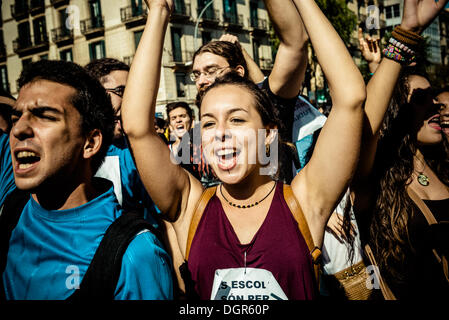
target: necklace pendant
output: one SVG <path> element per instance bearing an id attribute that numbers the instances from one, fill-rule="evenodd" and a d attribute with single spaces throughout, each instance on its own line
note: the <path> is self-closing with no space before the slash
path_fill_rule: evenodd
<path id="1" fill-rule="evenodd" d="M 429 183 L 429 178 L 425 175 L 422 173 L 420 173 L 417 178 L 418 182 L 423 186 L 428 186 L 430 182 Z"/>

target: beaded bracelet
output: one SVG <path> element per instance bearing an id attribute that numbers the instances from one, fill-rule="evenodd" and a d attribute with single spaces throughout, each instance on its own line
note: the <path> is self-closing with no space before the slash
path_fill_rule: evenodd
<path id="1" fill-rule="evenodd" d="M 396 47 L 397 47 L 404 51 L 410 55 L 415 55 L 415 51 L 411 49 L 407 46 L 396 39 L 392 37 L 391 37 L 389 41 L 389 43 L 390 43 Z"/>
<path id="2" fill-rule="evenodd" d="M 403 29 L 398 25 L 393 31 L 387 47 L 383 51 L 384 56 L 389 59 L 394 60 L 400 63 L 405 64 L 410 64 L 416 60 L 416 50 L 415 50 L 422 41 L 423 37 L 413 32 L 408 31 Z"/>
<path id="3" fill-rule="evenodd" d="M 414 51 L 405 51 L 402 47 L 402 49 L 396 45 L 395 45 L 391 43 L 384 49 L 383 48 L 383 53 L 385 57 L 403 64 L 407 64 L 407 65 L 415 61 L 416 57 Z"/>

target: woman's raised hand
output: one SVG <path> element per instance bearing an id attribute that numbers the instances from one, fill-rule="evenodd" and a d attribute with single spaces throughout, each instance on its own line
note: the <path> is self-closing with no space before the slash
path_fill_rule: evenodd
<path id="1" fill-rule="evenodd" d="M 406 30 L 418 33 L 420 33 L 425 30 L 428 25 L 430 25 L 439 13 L 445 6 L 448 2 L 448 0 L 404 0 L 403 19 L 402 17 L 401 27 Z"/>
<path id="2" fill-rule="evenodd" d="M 173 0 L 145 0 L 145 2 L 149 10 L 152 8 L 157 6 L 165 8 L 171 13 L 173 11 L 174 7 L 174 5 Z"/>

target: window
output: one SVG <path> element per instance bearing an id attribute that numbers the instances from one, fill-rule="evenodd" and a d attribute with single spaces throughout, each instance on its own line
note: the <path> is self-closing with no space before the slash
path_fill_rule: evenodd
<path id="1" fill-rule="evenodd" d="M 258 24 L 258 3 L 253 1 L 251 1 L 250 4 L 250 17 L 251 25 L 253 26 L 257 26 Z"/>
<path id="2" fill-rule="evenodd" d="M 253 39 L 253 54 L 254 60 L 258 65 L 260 64 L 259 53 L 260 44 L 258 40 Z"/>
<path id="3" fill-rule="evenodd" d="M 176 80 L 177 96 L 180 97 L 185 97 L 186 95 L 186 75 L 183 73 L 175 73 Z"/>
<path id="4" fill-rule="evenodd" d="M 48 60 L 48 54 L 44 54 L 38 57 L 40 58 L 38 59 L 43 60 Z"/>
<path id="5" fill-rule="evenodd" d="M 186 11 L 184 0 L 174 0 L 174 12 L 177 13 L 185 13 Z"/>
<path id="6" fill-rule="evenodd" d="M 7 73 L 7 69 L 6 65 L 2 65 L 4 66 L 0 66 L 0 74 L 1 84 L 1 88 L 7 92 L 10 92 L 9 85 L 9 83 Z"/>
<path id="7" fill-rule="evenodd" d="M 41 44 L 47 41 L 48 41 L 47 36 L 46 26 L 45 15 L 41 17 L 37 18 L 33 21 L 33 25 L 34 35 L 35 44 Z"/>
<path id="8" fill-rule="evenodd" d="M 400 17 L 400 4 L 393 4 L 395 5 L 386 6 L 385 9 L 385 14 L 387 19 L 395 18 Z"/>
<path id="9" fill-rule="evenodd" d="M 70 32 L 67 28 L 68 21 L 70 21 L 69 16 L 69 15 L 66 9 L 63 9 L 59 11 L 60 24 L 61 30 L 61 35 L 63 35 L 65 36 L 70 34 Z M 71 22 L 69 26 L 73 24 L 73 22 Z"/>
<path id="10" fill-rule="evenodd" d="M 173 61 L 178 62 L 182 62 L 182 58 L 181 41 L 182 33 L 181 29 L 177 28 L 173 28 L 171 29 L 172 41 Z"/>
<path id="11" fill-rule="evenodd" d="M 237 12 L 236 1 L 234 0 L 223 0 L 224 15 L 228 18 L 232 17 L 236 18 L 237 16 Z"/>
<path id="12" fill-rule="evenodd" d="M 60 59 L 64 61 L 66 61 L 73 62 L 73 58 L 72 49 L 67 49 L 60 51 Z"/>
<path id="13" fill-rule="evenodd" d="M 202 43 L 204 44 L 209 43 L 212 39 L 211 33 L 209 32 L 204 32 L 203 30 L 202 35 Z"/>
<path id="14" fill-rule="evenodd" d="M 28 21 L 21 23 L 18 26 L 19 42 L 19 46 L 22 47 L 28 47 L 32 44 L 31 43 L 30 26 Z"/>
<path id="15" fill-rule="evenodd" d="M 394 6 L 393 4 L 393 17 L 400 17 L 400 6 L 399 4 L 395 4 Z"/>
<path id="16" fill-rule="evenodd" d="M 133 17 L 142 15 L 143 13 L 143 11 L 142 0 L 132 0 L 131 3 L 132 11 L 132 15 Z"/>
<path id="17" fill-rule="evenodd" d="M 98 28 L 103 26 L 102 19 L 101 7 L 100 0 L 90 0 L 89 2 L 91 17 L 92 24 L 92 28 Z"/>
<path id="18" fill-rule="evenodd" d="M 90 58 L 91 61 L 98 59 L 100 59 L 106 57 L 104 40 L 103 40 L 89 44 L 89 48 Z"/>
<path id="19" fill-rule="evenodd" d="M 134 32 L 135 50 L 136 48 L 137 50 L 137 47 L 140 41 L 141 37 L 143 33 L 143 30 L 139 31 Z"/>

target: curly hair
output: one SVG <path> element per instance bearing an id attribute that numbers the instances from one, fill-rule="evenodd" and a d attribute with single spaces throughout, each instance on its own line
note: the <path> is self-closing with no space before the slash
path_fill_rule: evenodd
<path id="1" fill-rule="evenodd" d="M 395 105 L 387 111 L 382 136 L 379 141 L 374 170 L 374 176 L 378 182 L 373 214 L 369 230 L 369 242 L 373 250 L 382 273 L 388 283 L 398 286 L 407 282 L 407 266 L 404 262 L 415 251 L 410 241 L 409 224 L 410 219 L 416 215 L 421 214 L 408 195 L 407 188 L 411 182 L 411 178 L 414 171 L 414 157 L 418 149 L 423 153 L 426 162 L 444 184 L 449 185 L 449 163 L 448 156 L 441 142 L 436 145 L 424 147 L 418 145 L 416 134 L 416 128 L 413 124 L 414 114 L 411 103 L 405 102 L 409 92 L 403 89 L 408 87 L 407 78 L 414 73 L 404 74 L 395 92 L 403 96 L 395 96 L 395 102 L 400 104 Z"/>

